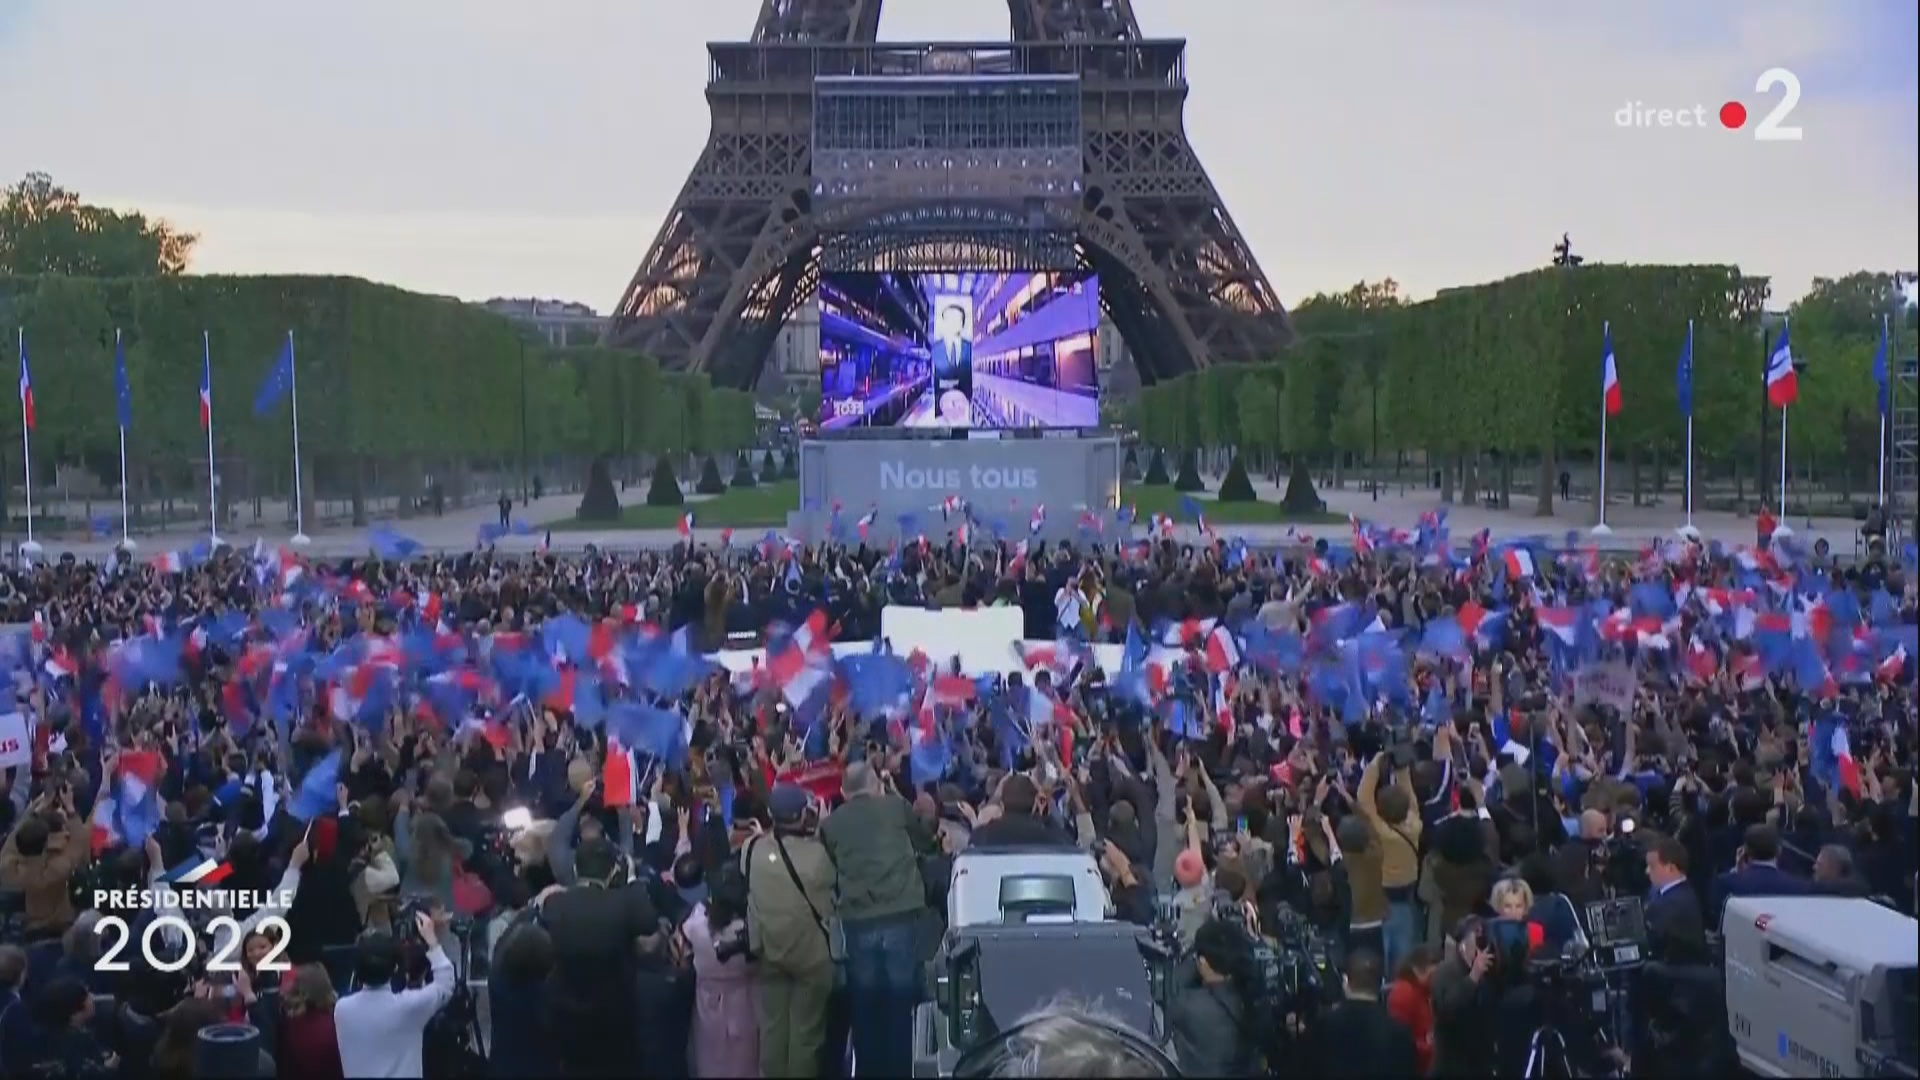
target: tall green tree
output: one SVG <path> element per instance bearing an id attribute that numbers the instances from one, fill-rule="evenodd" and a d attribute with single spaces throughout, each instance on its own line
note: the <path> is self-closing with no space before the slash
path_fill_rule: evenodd
<path id="1" fill-rule="evenodd" d="M 57 185 L 48 174 L 35 172 L 9 187 L 0 196 L 0 275 L 51 274 L 96 277 L 137 277 L 181 275 L 186 269 L 198 238 L 136 211 L 122 211 L 84 203 L 77 194 Z"/>

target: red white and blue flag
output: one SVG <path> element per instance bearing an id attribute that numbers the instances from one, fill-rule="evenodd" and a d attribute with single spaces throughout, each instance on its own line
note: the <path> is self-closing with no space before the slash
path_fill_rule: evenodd
<path id="1" fill-rule="evenodd" d="M 1767 401 L 1775 408 L 1785 409 L 1797 401 L 1797 376 L 1794 368 L 1790 345 L 1789 327 L 1783 326 L 1779 339 L 1769 357 L 1765 376 Z"/>
<path id="2" fill-rule="evenodd" d="M 161 878 L 162 883 L 173 885 L 197 885 L 210 886 L 218 884 L 232 874 L 234 868 L 227 862 L 202 858 L 186 862 L 167 871 Z"/>
<path id="3" fill-rule="evenodd" d="M 24 426 L 27 431 L 32 431 L 35 426 L 36 413 L 30 375 L 28 356 L 22 335 L 19 339 L 19 392 Z"/>
<path id="4" fill-rule="evenodd" d="M 211 384 L 210 361 L 210 343 L 203 336 L 203 374 L 199 389 L 199 422 L 202 430 L 209 430 L 211 426 Z"/>
<path id="5" fill-rule="evenodd" d="M 1623 397 L 1617 369 L 1616 355 L 1611 342 L 1610 329 L 1603 334 L 1603 390 L 1604 410 L 1607 417 L 1619 414 L 1623 407 Z"/>

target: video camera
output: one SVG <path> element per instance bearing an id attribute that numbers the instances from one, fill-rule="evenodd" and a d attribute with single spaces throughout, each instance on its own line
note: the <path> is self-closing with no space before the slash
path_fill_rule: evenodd
<path id="1" fill-rule="evenodd" d="M 1601 882 L 1604 889 L 1612 896 L 1637 897 L 1646 895 L 1651 886 L 1645 867 L 1645 845 L 1637 833 L 1638 824 L 1635 818 L 1626 815 L 1617 822 L 1614 832 L 1590 849 L 1590 869 L 1593 877 Z"/>
<path id="2" fill-rule="evenodd" d="M 1264 1017 L 1308 1016 L 1337 999 L 1341 989 L 1338 974 L 1333 970 L 1327 945 L 1312 925 L 1291 908 L 1281 907 L 1264 937 L 1248 925 L 1243 908 L 1237 904 L 1216 902 L 1213 918 L 1238 930 L 1246 942 L 1242 991 L 1249 1006 Z"/>

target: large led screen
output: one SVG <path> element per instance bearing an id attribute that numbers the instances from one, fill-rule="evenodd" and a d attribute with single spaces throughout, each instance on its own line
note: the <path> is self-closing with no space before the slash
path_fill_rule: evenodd
<path id="1" fill-rule="evenodd" d="M 821 429 L 831 431 L 855 427 L 1012 428 L 1093 428 L 1100 424 L 1096 365 L 1099 324 L 1098 283 L 1092 273 L 919 273 L 846 273 L 826 275 L 820 291 Z"/>

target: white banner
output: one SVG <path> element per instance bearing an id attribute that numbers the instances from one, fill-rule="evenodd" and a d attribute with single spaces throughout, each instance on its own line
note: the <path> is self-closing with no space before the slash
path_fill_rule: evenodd
<path id="1" fill-rule="evenodd" d="M 0 768 L 28 766 L 32 763 L 32 740 L 27 718 L 18 711 L 0 715 Z"/>
<path id="2" fill-rule="evenodd" d="M 1637 681 L 1634 671 L 1629 665 L 1618 661 L 1584 666 L 1575 673 L 1574 693 L 1576 705 L 1592 704 L 1610 706 L 1623 715 L 1630 715 L 1634 704 Z"/>

